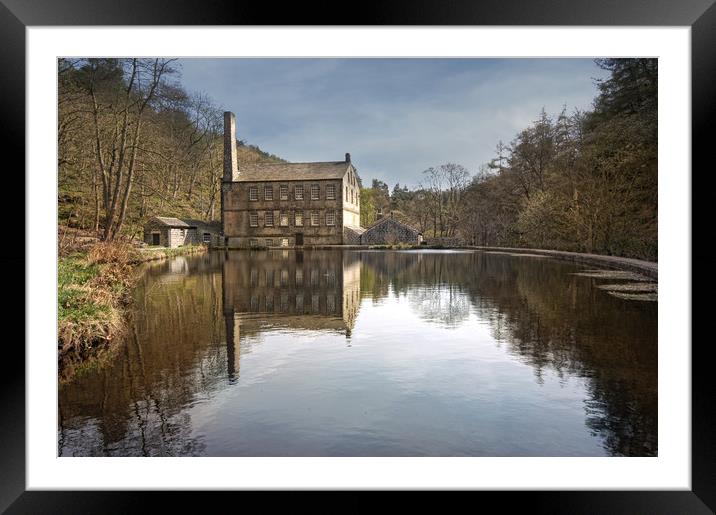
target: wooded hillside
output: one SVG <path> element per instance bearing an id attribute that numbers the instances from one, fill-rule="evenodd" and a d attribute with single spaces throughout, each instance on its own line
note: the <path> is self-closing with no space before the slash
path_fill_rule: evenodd
<path id="1" fill-rule="evenodd" d="M 657 59 L 630 59 L 597 59 L 595 64 L 610 72 L 609 78 L 597 82 L 599 92 L 590 111 L 568 113 L 566 108 L 555 116 L 542 111 L 531 125 L 518 133 L 509 144 L 497 143 L 495 158 L 473 174 L 460 164 L 448 163 L 424 170 L 419 187 L 411 190 L 398 184 L 390 191 L 388 185 L 378 180 L 362 191 L 362 223 L 374 222 L 376 209 L 391 210 L 395 216 L 419 229 L 427 236 L 461 236 L 468 244 L 489 246 L 516 246 L 606 254 L 657 260 L 657 89 L 658 79 Z"/>
<path id="2" fill-rule="evenodd" d="M 95 232 L 102 240 L 112 240 L 120 235 L 139 237 L 144 220 L 155 215 L 197 218 L 208 220 L 220 220 L 220 191 L 223 166 L 223 110 L 204 94 L 189 93 L 182 87 L 172 59 L 60 59 L 58 66 L 58 149 L 59 223 Z M 240 140 L 238 150 L 239 164 L 257 161 L 277 162 L 282 160 Z"/>
<path id="3" fill-rule="evenodd" d="M 475 172 L 458 163 L 446 163 L 415 172 L 421 185 L 413 190 L 396 184 L 392 190 L 379 178 L 361 192 L 361 224 L 366 227 L 375 221 L 379 208 L 422 231 L 425 236 L 460 237 L 470 245 L 517 246 L 596 253 L 657 260 L 657 106 L 658 60 L 635 58 L 631 59 L 596 59 L 596 64 L 610 73 L 608 78 L 597 82 L 599 92 L 590 110 L 550 114 L 543 111 L 508 143 L 497 142 L 495 158 Z M 60 59 L 58 67 L 59 96 L 58 153 L 60 223 L 93 231 L 104 241 L 123 235 L 138 236 L 146 218 L 158 215 L 219 220 L 223 153 L 222 110 L 205 95 L 184 91 L 171 59 Z M 239 141 L 239 164 L 255 161 L 277 162 L 280 158 Z"/>

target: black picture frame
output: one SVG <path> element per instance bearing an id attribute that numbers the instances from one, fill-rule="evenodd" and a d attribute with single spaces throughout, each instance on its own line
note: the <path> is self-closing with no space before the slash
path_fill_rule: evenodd
<path id="1" fill-rule="evenodd" d="M 0 123 L 2 156 L 18 158 L 13 167 L 4 166 L 5 191 L 17 192 L 9 196 L 19 203 L 14 212 L 23 214 L 26 195 L 23 173 L 25 162 L 25 29 L 30 26 L 91 25 L 426 25 L 691 26 L 692 43 L 691 67 L 692 79 L 692 222 L 713 218 L 707 210 L 716 198 L 704 182 L 713 168 L 709 154 L 715 138 L 716 100 L 716 7 L 713 0 L 619 0 L 551 0 L 527 1 L 502 0 L 474 1 L 405 0 L 383 3 L 368 1 L 352 4 L 339 2 L 287 3 L 279 8 L 272 3 L 218 0 L 164 2 L 159 0 L 0 0 L 0 100 L 2 119 Z M 709 302 L 696 303 L 696 291 L 708 292 L 714 280 L 709 275 L 701 276 L 692 291 L 692 491 L 583 491 L 473 492 L 481 503 L 487 500 L 498 501 L 503 510 L 525 505 L 533 513 L 711 513 L 716 511 L 716 426 L 713 419 L 715 394 L 711 378 L 710 339 L 693 331 L 704 326 Z M 197 493 L 191 492 L 93 492 L 25 491 L 25 352 L 15 339 L 7 338 L 2 396 L 4 412 L 0 420 L 0 509 L 10 513 L 123 513 L 149 511 L 154 500 L 161 502 L 163 511 L 226 502 L 243 495 L 242 502 L 261 494 L 250 492 Z M 12 256 L 0 256 L 3 265 L 10 270 L 26 269 L 24 247 L 15 240 Z M 6 311 L 6 321 L 17 321 L 26 303 L 13 301 Z M 19 273 L 6 278 L 5 288 L 12 292 L 24 291 Z M 705 245 L 698 251 L 692 245 L 692 276 L 694 265 L 707 262 Z M 698 232 L 694 226 L 691 234 L 711 234 L 713 230 Z M 419 502 L 424 494 L 415 492 L 411 497 Z M 691 342 L 667 342 L 686 345 Z"/>

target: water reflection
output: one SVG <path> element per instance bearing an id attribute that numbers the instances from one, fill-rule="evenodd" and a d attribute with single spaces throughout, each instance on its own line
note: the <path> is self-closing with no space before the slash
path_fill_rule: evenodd
<path id="1" fill-rule="evenodd" d="M 651 456 L 657 453 L 657 304 L 619 300 L 594 287 L 595 279 L 573 275 L 576 265 L 544 259 L 469 252 L 288 251 L 221 252 L 149 265 L 137 296 L 132 332 L 111 364 L 85 373 L 60 389 L 59 454 L 64 455 L 603 455 Z"/>
<path id="2" fill-rule="evenodd" d="M 270 330 L 302 330 L 335 332 L 350 337 L 358 311 L 360 299 L 360 257 L 354 253 L 325 252 L 294 250 L 268 250 L 245 253 L 227 252 L 221 265 L 223 292 L 223 312 L 226 325 L 228 372 L 229 379 L 235 380 L 239 372 L 241 336 L 250 338 Z"/>

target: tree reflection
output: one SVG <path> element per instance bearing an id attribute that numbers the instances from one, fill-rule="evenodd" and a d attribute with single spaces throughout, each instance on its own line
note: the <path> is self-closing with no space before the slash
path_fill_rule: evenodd
<path id="1" fill-rule="evenodd" d="M 587 379 L 590 396 L 585 408 L 587 426 L 601 437 L 607 451 L 612 455 L 651 456 L 657 454 L 657 304 L 617 299 L 594 287 L 595 279 L 570 274 L 580 268 L 576 265 L 546 259 L 492 254 L 479 252 L 458 254 L 435 253 L 388 252 L 363 254 L 362 292 L 375 297 L 379 291 L 385 297 L 390 287 L 407 295 L 411 308 L 428 320 L 452 327 L 466 320 L 471 308 L 479 319 L 488 322 L 494 338 L 514 356 L 532 367 L 538 384 L 543 381 L 544 370 L 551 369 L 560 377 L 575 376 Z"/>
<path id="2" fill-rule="evenodd" d="M 213 395 L 220 387 L 226 376 L 226 351 L 221 313 L 221 279 L 218 254 L 184 260 L 182 267 L 172 267 L 170 262 L 149 265 L 135 296 L 132 331 L 122 344 L 111 364 L 99 370 L 87 370 L 59 389 L 59 454 L 64 455 L 171 456 L 204 454 L 204 443 L 192 434 L 193 420 L 186 408 L 199 398 Z"/>

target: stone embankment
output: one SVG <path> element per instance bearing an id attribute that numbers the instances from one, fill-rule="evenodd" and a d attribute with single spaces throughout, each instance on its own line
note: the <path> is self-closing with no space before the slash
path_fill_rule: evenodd
<path id="1" fill-rule="evenodd" d="M 551 250 L 519 248 L 498 247 L 470 246 L 466 248 L 490 252 L 501 252 L 515 254 L 531 254 L 544 256 L 564 260 L 609 268 L 619 270 L 623 270 L 638 273 L 646 276 L 654 280 L 658 280 L 658 263 L 630 258 L 593 254 L 571 252 Z"/>

